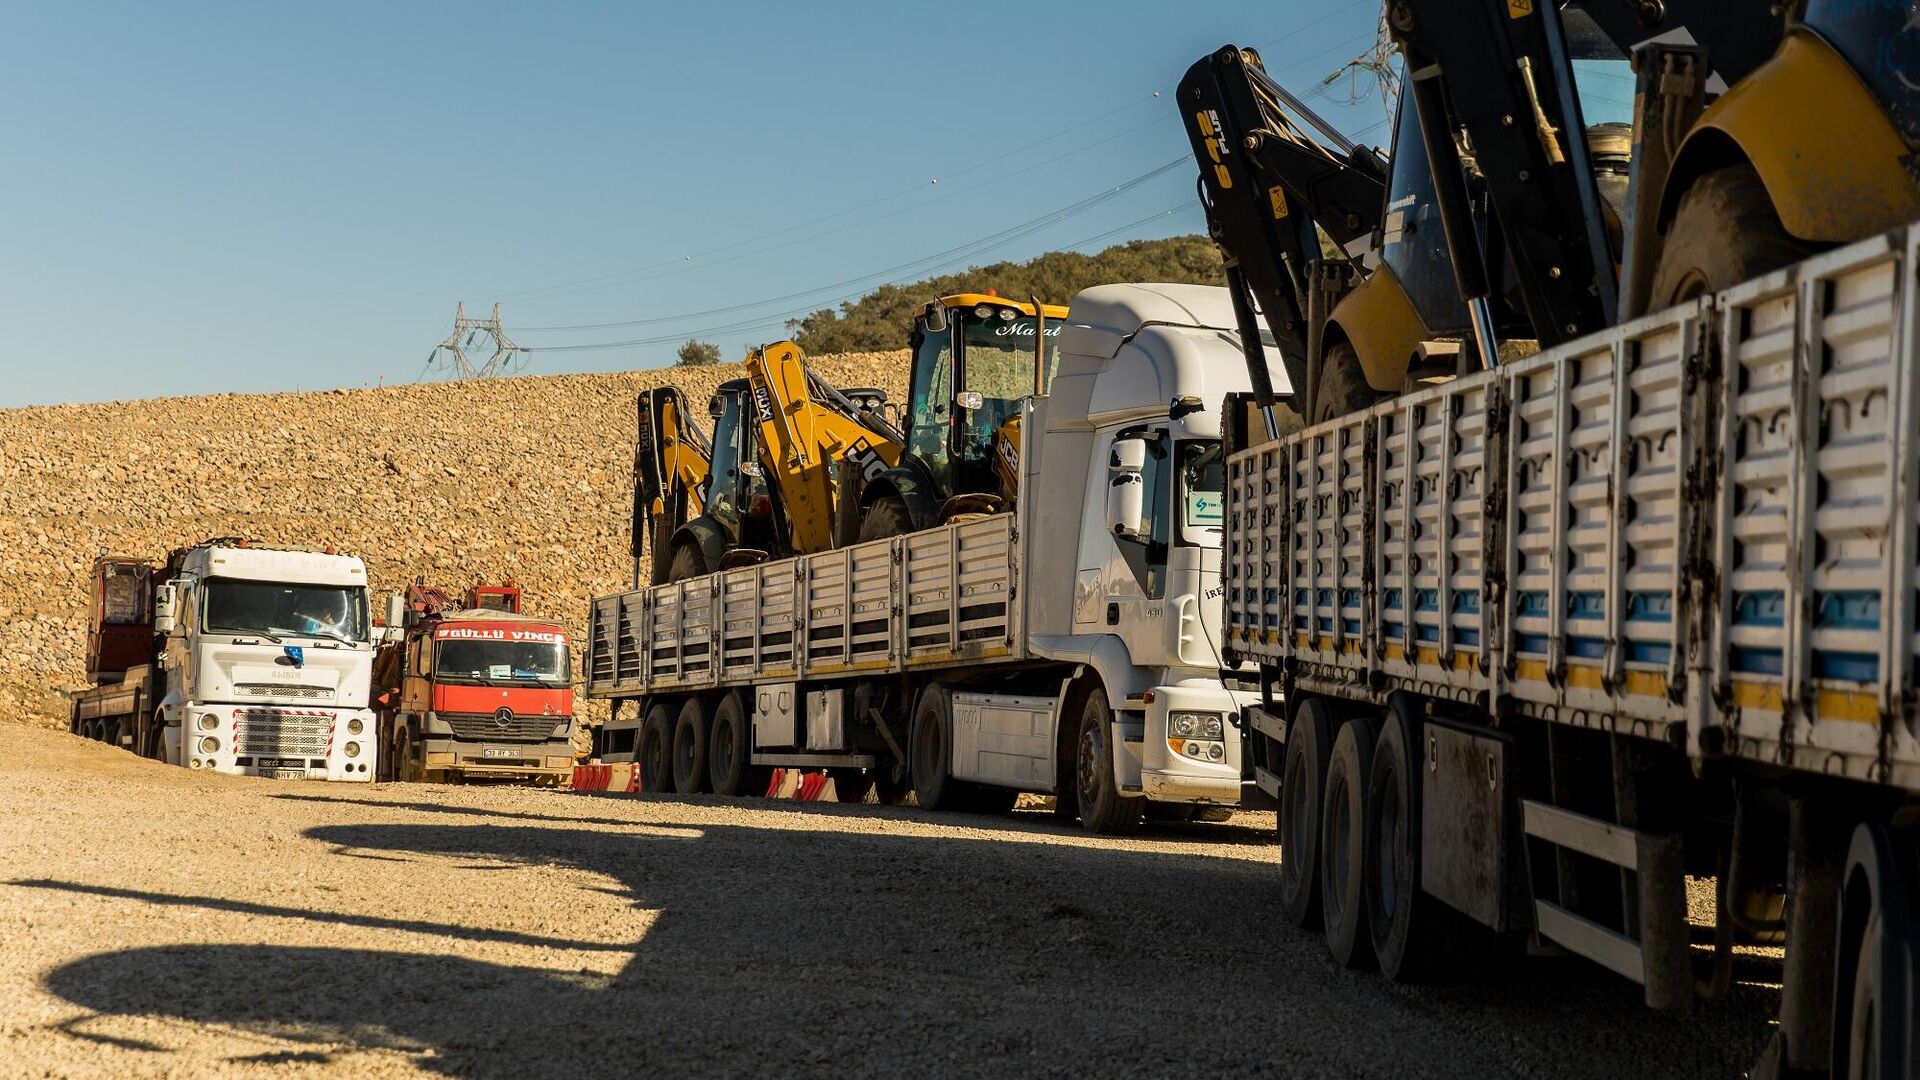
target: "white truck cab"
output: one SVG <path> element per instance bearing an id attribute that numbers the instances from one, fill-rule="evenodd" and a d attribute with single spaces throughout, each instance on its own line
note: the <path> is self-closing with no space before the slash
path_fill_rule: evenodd
<path id="1" fill-rule="evenodd" d="M 179 552 L 155 592 L 155 631 L 164 643 L 159 660 L 162 689 L 154 720 L 163 733 L 164 758 L 173 764 L 221 772 L 305 779 L 371 781 L 377 774 L 374 718 L 368 703 L 374 650 L 365 564 L 358 558 L 334 553 L 210 543 Z"/>

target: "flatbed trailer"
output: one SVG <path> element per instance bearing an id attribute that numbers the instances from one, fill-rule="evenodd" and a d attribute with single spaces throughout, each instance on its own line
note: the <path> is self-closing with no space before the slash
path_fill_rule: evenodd
<path id="1" fill-rule="evenodd" d="M 1125 285 L 1089 290 L 1077 298 L 1063 333 L 1060 367 L 1047 390 L 1021 404 L 1020 497 L 1011 512 L 966 516 L 924 531 L 697 576 L 594 600 L 589 623 L 586 694 L 613 703 L 614 717 L 595 734 L 601 762 L 639 761 L 645 790 L 738 794 L 766 786 L 744 772 L 779 767 L 832 770 L 841 798 L 915 796 L 920 805 L 1009 806 L 1020 791 L 1059 795 L 1061 811 L 1102 832 L 1136 827 L 1150 802 L 1180 809 L 1239 804 L 1244 782 L 1236 720 L 1249 697 L 1219 660 L 1219 414 L 1201 404 L 1246 387 L 1245 368 L 1199 364 L 1210 344 L 1234 332 L 1226 291 L 1192 286 Z"/>
<path id="2" fill-rule="evenodd" d="M 1395 978 L 1460 977 L 1488 931 L 1555 944 L 1642 983 L 1650 1005 L 1673 1008 L 1726 989 L 1734 940 L 1785 941 L 1781 1025 L 1754 1076 L 1826 1061 L 1841 1075 L 1915 1076 L 1920 938 L 1920 803 L 1920 539 L 1920 224 L 1505 365 L 1397 398 L 1260 446 L 1229 434 L 1225 553 L 1226 651 L 1260 668 L 1266 694 L 1247 716 L 1258 782 L 1281 800 L 1282 898 L 1292 918 L 1324 930 L 1335 957 L 1353 964 L 1373 957 Z M 1684 873 L 1720 879 L 1717 945 L 1705 953 L 1689 944 Z M 1856 1071 L 1875 1054 L 1883 1072 Z"/>

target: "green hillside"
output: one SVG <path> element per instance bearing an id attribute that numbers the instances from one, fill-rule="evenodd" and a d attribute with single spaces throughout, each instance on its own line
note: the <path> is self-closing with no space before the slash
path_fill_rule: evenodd
<path id="1" fill-rule="evenodd" d="M 790 324 L 793 339 L 813 355 L 893 349 L 905 347 L 914 308 L 932 298 L 953 293 L 994 291 L 1003 296 L 1024 299 L 1033 294 L 1050 303 L 1066 305 L 1077 291 L 1095 285 L 1118 282 L 1158 282 L 1224 284 L 1219 252 L 1206 236 L 1192 235 L 1164 239 L 1136 241 L 1111 247 L 1092 255 L 1070 252 L 1049 252 L 1024 262 L 1003 262 L 903 285 L 887 285 L 838 309 L 822 309 Z"/>

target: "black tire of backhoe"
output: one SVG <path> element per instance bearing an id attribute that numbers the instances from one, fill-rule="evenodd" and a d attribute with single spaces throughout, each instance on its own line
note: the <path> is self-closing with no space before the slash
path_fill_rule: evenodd
<path id="1" fill-rule="evenodd" d="M 913 529 L 911 516 L 905 503 L 897 498 L 885 497 L 877 500 L 864 511 L 858 537 L 859 543 L 912 533 Z"/>
<path id="2" fill-rule="evenodd" d="M 700 550 L 696 545 L 688 543 L 674 549 L 668 570 L 667 583 L 703 576 L 709 572 L 706 562 Z"/>
<path id="3" fill-rule="evenodd" d="M 1341 342 L 1329 348 L 1323 357 L 1311 413 L 1311 422 L 1316 424 L 1366 409 L 1388 397 L 1393 396 L 1391 392 L 1378 390 L 1369 384 L 1355 349 L 1349 343 Z"/>
<path id="4" fill-rule="evenodd" d="M 1697 178 L 1679 200 L 1652 279 L 1648 311 L 1655 312 L 1704 296 L 1801 260 L 1814 253 L 1815 247 L 1792 237 L 1786 231 L 1755 168 L 1743 162 L 1706 173 Z"/>

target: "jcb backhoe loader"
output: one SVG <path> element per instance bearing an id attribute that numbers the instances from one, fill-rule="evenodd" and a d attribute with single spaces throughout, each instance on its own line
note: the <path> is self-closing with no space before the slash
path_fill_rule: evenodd
<path id="1" fill-rule="evenodd" d="M 1920 93 L 1898 68 L 1920 43 L 1901 5 L 1810 0 L 1779 10 L 1760 0 L 1512 2 L 1505 0 L 1391 0 L 1387 23 L 1404 50 L 1406 86 L 1395 127 L 1383 209 L 1374 239 L 1377 265 L 1335 287 L 1308 354 L 1311 420 L 1365 406 L 1420 379 L 1483 366 L 1729 285 L 1835 244 L 1920 216 L 1920 184 L 1906 164 L 1920 134 Z M 1195 139 L 1210 218 L 1229 261 L 1261 247 L 1247 226 L 1219 208 L 1248 198 L 1218 183 L 1259 164 L 1244 154 L 1219 176 Z M 1266 135 L 1261 117 L 1225 115 L 1219 146 L 1238 150 Z M 1288 301 L 1248 273 L 1240 291 L 1269 315 Z"/>
<path id="2" fill-rule="evenodd" d="M 1017 494 L 1020 402 L 1028 396 L 1045 392 L 1058 356 L 1057 340 L 1068 309 L 1032 301 L 1019 302 L 989 294 L 967 293 L 937 298 L 917 310 L 910 339 L 913 361 L 905 420 L 904 453 L 864 489 L 859 539 L 868 540 L 912 532 L 972 514 L 988 514 L 1009 508 Z"/>
<path id="3" fill-rule="evenodd" d="M 652 582 L 661 583 L 773 558 L 825 550 L 853 542 L 858 530 L 859 487 L 899 461 L 904 438 L 881 414 L 885 394 L 871 389 L 840 391 L 806 369 L 800 347 L 784 341 L 751 351 L 746 361 L 747 377 L 722 383 L 708 405 L 715 429 L 703 463 L 691 439 L 673 432 L 690 430 L 674 393 L 667 408 L 643 409 L 636 470 L 636 536 L 645 535 L 653 557 Z M 649 444 L 681 450 L 677 458 L 648 454 Z M 663 508 L 657 521 L 648 517 L 643 505 Z"/>

